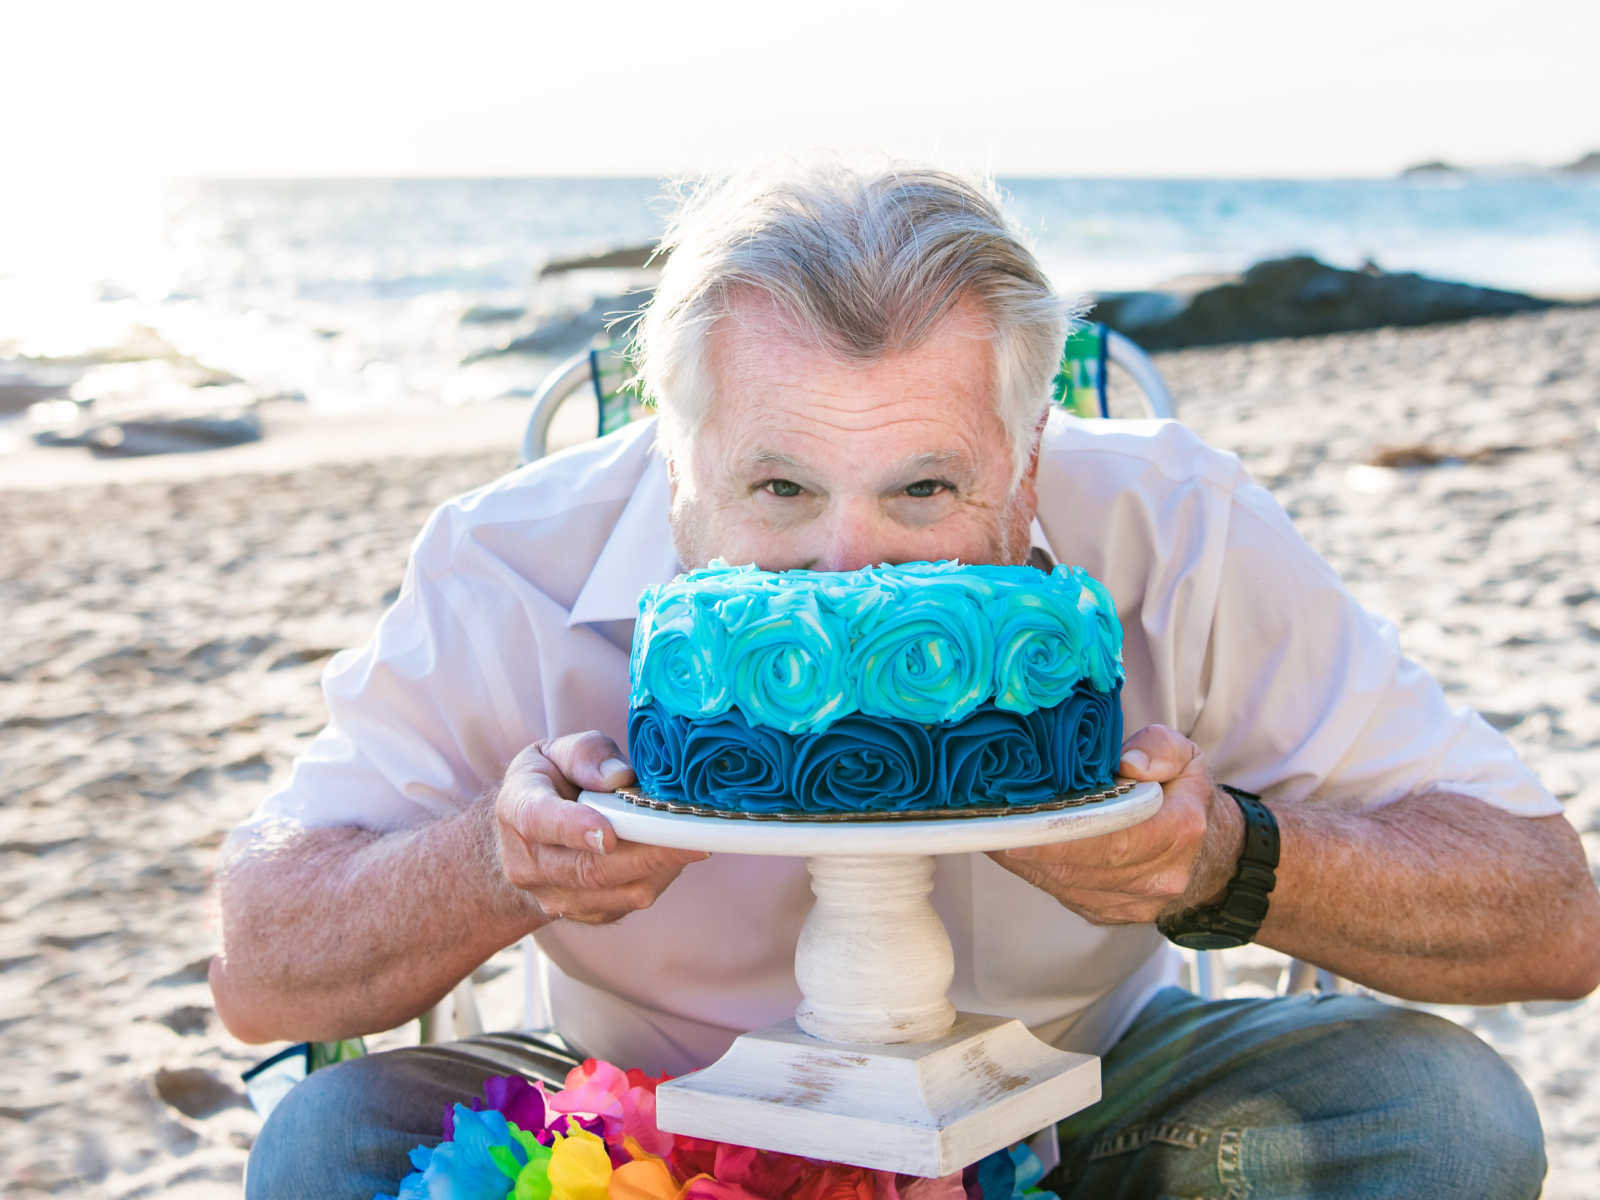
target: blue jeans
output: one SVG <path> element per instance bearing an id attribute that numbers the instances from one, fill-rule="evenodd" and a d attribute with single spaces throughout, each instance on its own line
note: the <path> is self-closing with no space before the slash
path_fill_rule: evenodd
<path id="1" fill-rule="evenodd" d="M 1473 1035 L 1440 1018 L 1361 997 L 1338 995 L 1208 1002 L 1171 987 L 1153 999 L 1103 1061 L 1103 1100 L 1061 1123 L 1062 1164 L 1044 1183 L 1065 1198 L 1166 1197 L 1336 1197 L 1348 1200 L 1430 1196 L 1503 1200 L 1537 1196 L 1545 1171 L 1542 1132 L 1530 1094 L 1502 1059 Z M 452 1045 L 399 1050 L 323 1069 L 295 1088 L 266 1122 L 250 1158 L 248 1197 L 360 1197 L 396 1191 L 412 1146 L 438 1142 L 443 1107 L 476 1094 L 484 1078 L 517 1070 L 558 1083 L 571 1061 L 514 1035 L 495 1035 Z"/>

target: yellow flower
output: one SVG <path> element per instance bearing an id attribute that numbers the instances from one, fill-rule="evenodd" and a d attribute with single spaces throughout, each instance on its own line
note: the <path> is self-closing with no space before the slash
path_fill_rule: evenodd
<path id="1" fill-rule="evenodd" d="M 611 1161 L 601 1138 L 570 1123 L 569 1134 L 556 1140 L 552 1150 L 548 1173 L 551 1189 L 550 1200 L 608 1200 L 609 1185 L 612 1173 Z"/>

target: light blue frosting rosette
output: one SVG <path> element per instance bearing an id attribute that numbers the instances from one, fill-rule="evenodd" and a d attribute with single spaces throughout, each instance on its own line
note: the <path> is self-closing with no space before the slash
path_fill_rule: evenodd
<path id="1" fill-rule="evenodd" d="M 979 596 L 964 583 L 913 577 L 896 581 L 890 602 L 859 613 L 852 624 L 851 671 L 856 683 L 857 708 L 866 715 L 934 722 L 959 720 L 974 710 L 992 691 L 992 649 Z"/>
<path id="2" fill-rule="evenodd" d="M 637 708 L 655 698 L 669 711 L 686 716 L 705 717 L 719 715 L 729 708 L 733 698 L 725 682 L 723 664 L 726 655 L 722 630 L 693 593 L 671 584 L 647 589 L 640 606 L 649 616 L 637 628 L 630 663 L 631 680 L 630 705 Z"/>
<path id="3" fill-rule="evenodd" d="M 1085 639 L 1084 672 L 1094 687 L 1102 691 L 1110 691 L 1124 679 L 1121 654 L 1123 635 L 1114 600 L 1104 585 L 1081 567 L 1057 567 L 1052 577 L 1064 576 L 1079 586 L 1077 605 L 1080 614 L 1090 618 L 1093 635 Z"/>
<path id="4" fill-rule="evenodd" d="M 1081 619 L 1075 600 L 1053 575 L 1050 589 L 1044 593 L 1017 588 L 1003 589 L 985 605 L 985 614 L 994 632 L 995 655 L 992 699 L 998 708 L 1021 714 L 1059 704 L 1086 672 L 1086 658 Z"/>
<path id="5" fill-rule="evenodd" d="M 762 598 L 766 603 L 753 603 L 754 597 L 730 597 L 718 604 L 718 613 L 727 615 L 724 668 L 734 702 L 751 722 L 793 733 L 823 727 L 849 710 L 846 671 L 849 659 L 846 627 L 825 610 L 815 589 L 782 587 Z"/>

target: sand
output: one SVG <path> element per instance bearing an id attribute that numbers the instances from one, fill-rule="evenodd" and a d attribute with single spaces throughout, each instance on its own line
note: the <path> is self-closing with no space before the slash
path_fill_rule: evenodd
<path id="1" fill-rule="evenodd" d="M 507 409 L 277 428 L 258 446 L 165 460 L 98 462 L 64 451 L 0 459 L 4 649 L 0 662 L 0 869 L 6 884 L 0 896 L 0 1196 L 206 1196 L 234 1194 L 257 1122 L 244 1099 L 238 1073 L 268 1051 L 231 1040 L 211 1011 L 204 970 L 215 941 L 209 875 L 225 830 L 248 813 L 323 720 L 317 674 L 332 651 L 362 639 L 397 584 L 409 542 L 434 503 L 512 467 L 520 413 Z M 1396 621 L 1407 649 L 1435 671 L 1453 697 L 1478 707 L 1509 734 L 1564 802 L 1595 863 L 1600 854 L 1600 310 L 1587 309 L 1444 326 L 1172 353 L 1159 358 L 1186 420 L 1217 445 L 1236 449 L 1367 604 Z M 1590 1080 L 1600 1053 L 1600 1001 L 1449 1011 L 1505 1053 L 1534 1090 L 1548 1132 L 1551 1198 L 1592 1196 L 1600 1178 L 1600 1091 Z M 502 955 L 483 994 L 489 1023 L 514 1021 L 520 993 Z M 1246 992 L 1269 987 L 1276 962 L 1265 951 L 1245 950 L 1232 974 Z"/>

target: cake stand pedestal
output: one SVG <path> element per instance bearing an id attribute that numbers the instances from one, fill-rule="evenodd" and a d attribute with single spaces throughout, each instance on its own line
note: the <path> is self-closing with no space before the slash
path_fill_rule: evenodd
<path id="1" fill-rule="evenodd" d="M 1055 811 L 977 818 L 851 822 L 760 821 L 678 814 L 637 806 L 619 795 L 585 792 L 580 799 L 605 815 L 621 839 L 688 850 L 807 857 L 815 900 L 796 947 L 796 977 L 804 998 L 791 1021 L 740 1036 L 717 1062 L 658 1087 L 658 1125 L 672 1132 L 926 1177 L 947 1175 L 1100 1099 L 1099 1058 L 1061 1051 L 1041 1042 L 1017 1019 L 956 1012 L 946 995 L 955 973 L 951 942 L 929 899 L 935 855 L 1007 849 L 1096 836 L 1141 822 L 1161 806 L 1158 784 L 1122 784 L 1102 799 Z"/>

